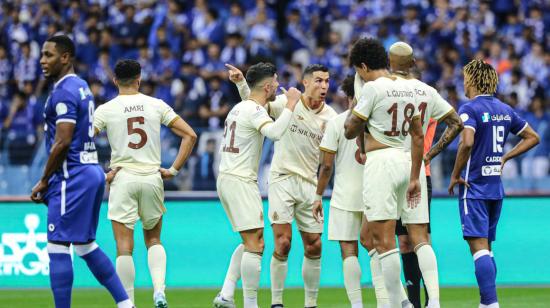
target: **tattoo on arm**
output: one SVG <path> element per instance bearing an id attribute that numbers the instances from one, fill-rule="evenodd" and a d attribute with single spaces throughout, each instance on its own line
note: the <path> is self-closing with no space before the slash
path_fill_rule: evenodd
<path id="1" fill-rule="evenodd" d="M 463 124 L 457 113 L 453 112 L 447 116 L 444 120 L 447 126 L 443 134 L 434 146 L 430 149 L 426 155 L 430 160 L 439 154 L 453 141 L 464 128 Z"/>

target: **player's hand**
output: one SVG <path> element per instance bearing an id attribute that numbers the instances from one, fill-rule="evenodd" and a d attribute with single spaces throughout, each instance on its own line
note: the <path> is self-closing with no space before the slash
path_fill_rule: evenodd
<path id="1" fill-rule="evenodd" d="M 430 163 L 431 159 L 432 158 L 427 155 L 426 154 L 423 158 L 424 164 L 427 165 Z"/>
<path id="2" fill-rule="evenodd" d="M 106 174 L 106 182 L 109 186 L 111 184 L 119 170 L 121 169 L 121 167 L 117 167 L 117 168 L 111 170 L 107 173 Z"/>
<path id="3" fill-rule="evenodd" d="M 240 70 L 234 66 L 226 63 L 225 66 L 226 66 L 228 70 L 229 76 L 230 81 L 236 84 L 244 80 L 245 80 L 245 78 L 241 70 Z"/>
<path id="4" fill-rule="evenodd" d="M 451 177 L 450 184 L 448 188 L 449 195 L 454 195 L 454 188 L 457 184 L 461 184 L 466 186 L 468 188 L 470 187 L 468 183 L 461 177 L 455 178 Z"/>
<path id="5" fill-rule="evenodd" d="M 48 181 L 42 180 L 42 179 L 38 181 L 38 182 L 33 188 L 30 197 L 32 201 L 36 203 L 40 203 L 44 202 L 44 196 L 46 193 L 48 189 Z"/>
<path id="6" fill-rule="evenodd" d="M 281 89 L 283 93 L 287 98 L 287 102 L 286 107 L 292 111 L 294 111 L 294 109 L 300 99 L 302 94 L 297 88 L 293 87 L 289 88 L 290 89 L 286 90 L 282 87 L 279 89 Z"/>
<path id="7" fill-rule="evenodd" d="M 321 200 L 316 200 L 318 201 L 314 201 L 313 206 L 313 216 L 315 220 L 319 223 L 323 223 L 324 219 L 324 216 L 322 202 Z"/>
<path id="8" fill-rule="evenodd" d="M 407 201 L 409 208 L 416 208 L 420 202 L 421 198 L 421 187 L 419 179 L 414 179 L 410 181 L 407 191 Z"/>
<path id="9" fill-rule="evenodd" d="M 169 180 L 173 178 L 174 176 L 169 170 L 164 168 L 160 168 L 159 171 L 163 180 Z"/>

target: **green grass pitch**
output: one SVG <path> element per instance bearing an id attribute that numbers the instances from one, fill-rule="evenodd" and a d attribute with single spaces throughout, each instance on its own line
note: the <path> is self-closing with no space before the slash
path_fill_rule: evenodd
<path id="1" fill-rule="evenodd" d="M 505 287 L 498 289 L 500 306 L 507 308 L 537 308 L 550 307 L 550 288 L 513 288 Z M 50 290 L 34 289 L 18 290 L 0 290 L 0 308 L 54 307 Z M 167 299 L 171 308 L 187 307 L 191 308 L 198 307 L 205 308 L 212 307 L 211 302 L 218 291 L 211 289 L 167 289 Z M 478 294 L 476 288 L 443 288 L 441 292 L 441 307 L 446 308 L 470 308 L 478 306 Z M 72 307 L 79 308 L 93 308 L 116 307 L 106 290 L 98 289 L 75 289 L 73 293 L 73 302 Z M 344 288 L 324 288 L 320 290 L 318 303 L 320 308 L 339 308 L 350 307 Z M 303 307 L 303 289 L 286 289 L 284 295 L 285 305 L 289 308 Z M 152 307 L 152 291 L 145 289 L 140 289 L 136 291 L 136 308 Z M 259 296 L 259 306 L 263 308 L 270 308 L 270 294 L 268 289 L 261 289 Z M 363 292 L 363 300 L 366 307 L 375 307 L 374 294 L 372 289 L 366 288 Z M 239 290 L 236 295 L 237 307 L 242 307 L 242 294 Z"/>

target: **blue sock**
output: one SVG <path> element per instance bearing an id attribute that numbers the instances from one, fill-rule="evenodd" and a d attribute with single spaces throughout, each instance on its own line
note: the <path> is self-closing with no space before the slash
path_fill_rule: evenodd
<path id="1" fill-rule="evenodd" d="M 98 246 L 92 251 L 82 256 L 81 256 L 86 262 L 89 268 L 97 280 L 108 289 L 117 304 L 129 298 L 120 280 L 112 263 L 108 257 Z"/>
<path id="2" fill-rule="evenodd" d="M 475 273 L 476 277 L 479 288 L 480 296 L 480 303 L 486 305 L 498 302 L 497 298 L 496 285 L 496 280 L 495 267 L 492 259 L 489 254 L 488 250 L 482 250 L 474 253 Z"/>
<path id="3" fill-rule="evenodd" d="M 67 253 L 49 253 L 50 263 L 49 261 L 50 277 L 50 283 L 54 298 L 56 308 L 71 308 L 71 295 L 73 280 L 73 272 L 71 256 Z"/>

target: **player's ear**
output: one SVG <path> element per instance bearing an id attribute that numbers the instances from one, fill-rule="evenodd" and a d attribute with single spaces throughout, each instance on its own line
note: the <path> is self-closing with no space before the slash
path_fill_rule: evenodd
<path id="1" fill-rule="evenodd" d="M 369 69 L 365 63 L 361 63 L 361 67 L 364 71 L 365 69 L 365 72 L 369 72 Z"/>

